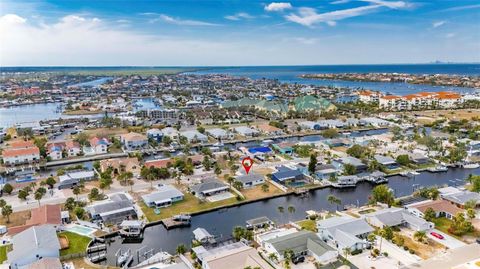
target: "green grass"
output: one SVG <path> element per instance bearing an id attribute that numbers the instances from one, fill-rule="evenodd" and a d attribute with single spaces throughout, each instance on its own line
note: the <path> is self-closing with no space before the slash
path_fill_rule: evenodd
<path id="1" fill-rule="evenodd" d="M 184 196 L 184 200 L 174 203 L 171 207 L 160 208 L 160 214 L 156 215 L 153 208 L 147 207 L 143 202 L 139 203 L 143 212 L 148 220 L 149 221 L 155 221 L 171 217 L 178 214 L 185 213 L 193 213 L 233 204 L 238 203 L 236 197 L 230 198 L 225 200 L 214 202 L 202 202 L 193 195 L 187 192 Z"/>
<path id="2" fill-rule="evenodd" d="M 316 226 L 316 222 L 315 220 L 305 219 L 307 220 L 298 221 L 297 223 L 302 229 L 310 231 L 317 232 Z"/>
<path id="3" fill-rule="evenodd" d="M 7 260 L 7 252 L 9 252 L 11 250 L 12 246 L 10 245 L 2 245 L 4 246 L 0 246 L 0 263 L 2 263 Z"/>
<path id="4" fill-rule="evenodd" d="M 358 211 L 359 214 L 367 214 L 375 212 L 375 209 L 370 209 L 372 208 Z"/>
<path id="5" fill-rule="evenodd" d="M 91 240 L 91 238 L 77 234 L 72 232 L 65 231 L 57 234 L 59 235 L 57 236 L 64 236 L 68 238 L 69 244 L 69 248 L 67 249 L 61 250 L 60 255 L 63 256 L 73 254 L 81 253 L 85 252 L 88 245 Z"/>
<path id="6" fill-rule="evenodd" d="M 448 230 L 452 223 L 452 220 L 448 219 L 444 217 L 440 217 L 442 218 L 437 218 L 431 221 L 435 224 L 435 228 L 443 232 L 456 238 L 460 240 L 462 239 L 462 236 L 459 236 L 449 233 Z M 471 236 L 478 237 L 480 233 L 479 231 L 475 230 L 471 232 L 465 234 L 465 236 Z"/>

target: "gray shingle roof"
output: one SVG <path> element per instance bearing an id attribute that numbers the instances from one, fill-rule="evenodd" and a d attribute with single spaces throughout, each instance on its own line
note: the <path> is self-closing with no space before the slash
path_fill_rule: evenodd
<path id="1" fill-rule="evenodd" d="M 334 249 L 329 246 L 318 237 L 315 233 L 308 231 L 301 231 L 283 236 L 282 236 L 266 241 L 273 246 L 278 253 L 283 254 L 287 250 L 291 250 L 295 253 L 299 253 L 304 251 L 309 250 L 313 252 L 318 255 L 321 255 L 328 251 L 333 251 Z"/>
<path id="2" fill-rule="evenodd" d="M 56 232 L 55 228 L 50 225 L 44 225 L 40 226 L 34 226 L 25 230 L 12 237 L 13 250 L 7 254 L 9 263 L 12 263 L 24 257 L 36 252 L 36 250 L 40 249 L 59 250 L 60 246 Z"/>
<path id="3" fill-rule="evenodd" d="M 246 175 L 243 175 L 236 177 L 236 180 L 241 182 L 243 183 L 247 183 L 256 181 L 264 179 L 263 178 L 263 176 L 259 174 L 254 173 L 250 173 Z"/>

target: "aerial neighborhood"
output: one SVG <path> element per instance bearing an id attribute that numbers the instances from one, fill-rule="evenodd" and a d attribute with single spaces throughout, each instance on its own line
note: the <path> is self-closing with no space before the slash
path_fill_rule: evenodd
<path id="1" fill-rule="evenodd" d="M 83 74 L 41 73 L 7 74 L 1 77 L 0 106 L 8 110 L 39 106 L 44 108 L 45 115 L 24 121 L 15 120 L 0 126 L 1 174 L 0 268 L 183 268 L 223 269 L 318 268 L 435 268 L 436 257 L 463 257 L 465 264 L 480 257 L 480 95 L 450 91 L 423 91 L 400 96 L 373 90 L 286 83 L 267 78 L 255 79 L 223 74 L 181 74 Z M 437 78 L 401 75 L 413 84 L 479 86 L 476 77 L 441 76 Z M 358 81 L 386 80 L 387 75 L 356 77 L 345 74 L 339 78 Z M 310 75 L 304 78 L 335 80 L 338 76 Z"/>

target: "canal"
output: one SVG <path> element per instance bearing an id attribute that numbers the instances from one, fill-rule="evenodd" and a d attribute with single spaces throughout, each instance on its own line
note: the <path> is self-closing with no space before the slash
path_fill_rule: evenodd
<path id="1" fill-rule="evenodd" d="M 230 237 L 233 227 L 240 225 L 244 226 L 246 220 L 262 216 L 266 216 L 278 223 L 284 223 L 304 219 L 306 215 L 305 210 L 335 210 L 336 206 L 327 203 L 327 196 L 331 194 L 341 199 L 343 205 L 357 204 L 362 205 L 366 204 L 369 196 L 374 185 L 367 182 L 359 183 L 356 188 L 343 189 L 325 188 L 311 191 L 309 195 L 303 198 L 295 195 L 289 195 L 251 203 L 198 215 L 192 217 L 192 223 L 191 227 L 166 230 L 163 225 L 157 225 L 146 228 L 143 242 L 123 244 L 119 238 L 108 247 L 106 263 L 115 265 L 115 253 L 121 248 L 126 251 L 129 247 L 136 256 L 136 250 L 142 248 L 140 253 L 152 249 L 156 252 L 165 251 L 174 254 L 177 245 L 184 244 L 189 247 L 193 236 L 192 231 L 199 227 L 206 228 L 210 233 L 226 238 Z M 390 177 L 388 185 L 392 188 L 397 197 L 405 196 L 411 194 L 415 188 L 439 185 L 460 185 L 469 174 L 480 174 L 480 168 L 474 169 L 450 168 L 447 172 L 439 173 L 424 172 L 412 178 L 397 176 Z M 289 213 L 284 209 L 285 213 L 280 213 L 277 208 L 281 206 L 286 209 L 289 205 L 295 207 L 295 212 Z M 134 264 L 138 261 L 135 256 Z"/>

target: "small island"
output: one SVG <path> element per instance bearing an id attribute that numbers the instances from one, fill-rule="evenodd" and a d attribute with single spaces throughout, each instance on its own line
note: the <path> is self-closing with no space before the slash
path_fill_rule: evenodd
<path id="1" fill-rule="evenodd" d="M 474 88 L 480 87 L 480 76 L 453 75 L 441 74 L 416 74 L 394 73 L 330 73 L 320 74 L 304 74 L 299 76 L 302 78 L 311 79 L 334 80 L 369 82 L 400 82 L 412 84 L 418 84 L 438 86 L 469 87 Z"/>

